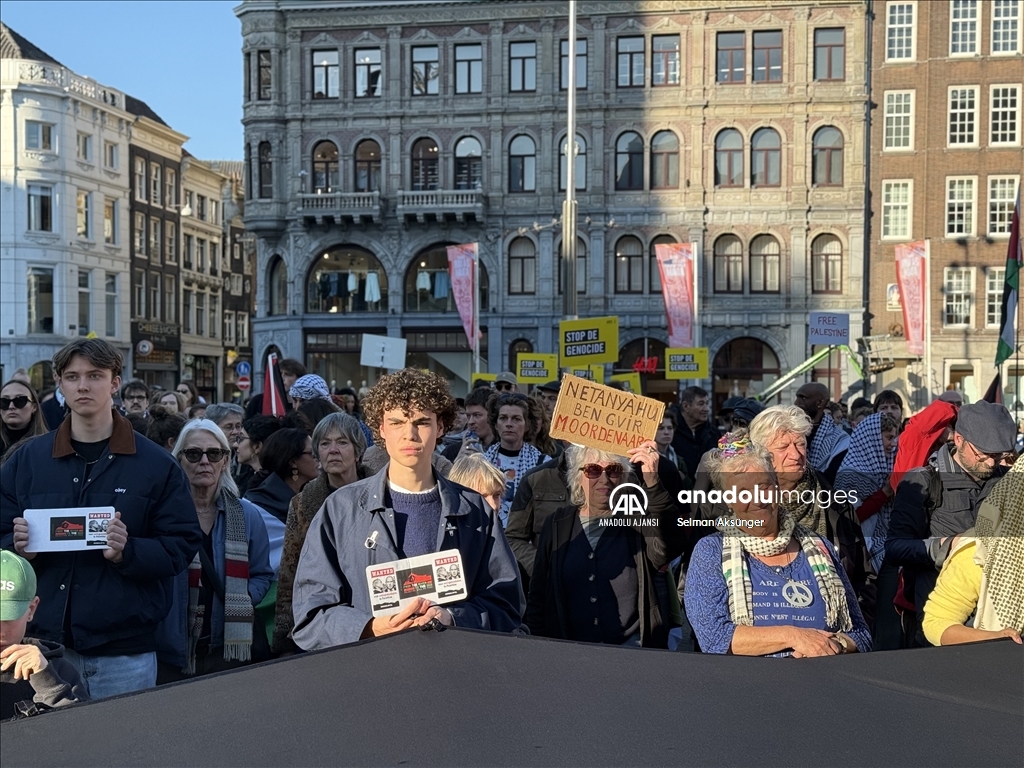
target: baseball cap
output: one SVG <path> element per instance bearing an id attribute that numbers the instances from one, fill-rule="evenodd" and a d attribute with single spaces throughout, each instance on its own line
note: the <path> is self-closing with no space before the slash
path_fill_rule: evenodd
<path id="1" fill-rule="evenodd" d="M 516 385 L 518 382 L 516 377 L 513 373 L 509 372 L 500 372 L 495 378 L 495 383 L 504 383 Z"/>
<path id="2" fill-rule="evenodd" d="M 735 407 L 733 411 L 733 417 L 744 420 L 749 423 L 760 413 L 765 409 L 764 405 L 757 401 L 752 399 L 743 399 Z"/>
<path id="3" fill-rule="evenodd" d="M 1010 413 L 1004 406 L 986 401 L 980 401 L 960 407 L 955 426 L 955 431 L 982 453 L 990 454 L 1005 453 L 1015 448 L 1017 428 Z"/>
<path id="4" fill-rule="evenodd" d="M 10 551 L 4 550 L 0 553 L 0 621 L 14 621 L 24 616 L 31 602 L 36 597 L 37 580 L 33 568 L 27 561 Z"/>
<path id="5" fill-rule="evenodd" d="M 731 396 L 725 400 L 719 410 L 719 414 L 732 411 L 741 403 L 746 399 L 739 396 Z"/>
<path id="6" fill-rule="evenodd" d="M 558 393 L 560 392 L 561 382 L 560 380 L 554 380 L 538 385 L 536 388 L 540 390 L 553 392 Z"/>

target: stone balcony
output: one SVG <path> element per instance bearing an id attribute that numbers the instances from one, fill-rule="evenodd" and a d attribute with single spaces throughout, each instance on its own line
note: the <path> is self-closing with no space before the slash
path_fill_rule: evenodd
<path id="1" fill-rule="evenodd" d="M 383 217 L 382 201 L 378 190 L 370 192 L 335 192 L 300 194 L 298 204 L 298 215 L 309 225 L 315 224 L 326 225 L 336 224 L 340 226 L 362 225 L 381 221 Z"/>
<path id="2" fill-rule="evenodd" d="M 397 191 L 397 199 L 396 214 L 403 223 L 437 221 L 455 221 L 462 223 L 473 221 L 483 222 L 487 199 L 481 189 L 472 190 L 445 190 Z"/>

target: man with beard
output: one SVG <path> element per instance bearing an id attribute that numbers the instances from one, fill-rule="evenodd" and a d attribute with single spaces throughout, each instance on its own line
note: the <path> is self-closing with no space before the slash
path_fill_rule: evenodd
<path id="1" fill-rule="evenodd" d="M 956 421 L 952 448 L 945 446 L 939 448 L 935 467 L 929 466 L 907 472 L 897 488 L 885 547 L 887 562 L 903 567 L 904 596 L 916 606 L 918 623 L 922 621 L 923 608 L 935 585 L 938 574 L 949 553 L 955 537 L 974 527 L 980 505 L 1005 471 L 1004 458 L 1014 447 L 1016 429 L 1012 417 L 1004 406 L 983 401 L 961 407 Z M 918 632 L 917 643 L 927 645 L 922 635 Z"/>
<path id="2" fill-rule="evenodd" d="M 830 483 L 834 483 L 836 474 L 850 445 L 850 436 L 831 416 L 829 409 L 830 395 L 828 388 L 819 382 L 810 382 L 800 387 L 795 395 L 794 404 L 806 413 L 812 424 L 811 434 L 807 437 L 807 461 L 812 468 L 822 473 Z M 829 414 L 829 418 L 823 418 L 824 414 Z"/>

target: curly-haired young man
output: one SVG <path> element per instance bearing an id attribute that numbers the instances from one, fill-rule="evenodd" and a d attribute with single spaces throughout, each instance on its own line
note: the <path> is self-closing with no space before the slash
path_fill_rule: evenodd
<path id="1" fill-rule="evenodd" d="M 435 374 L 408 368 L 380 379 L 363 401 L 364 416 L 376 442 L 386 449 L 391 462 L 374 476 L 347 486 L 331 495 L 311 525 L 296 573 L 293 601 L 295 643 L 308 651 L 376 637 L 437 620 L 444 624 L 507 632 L 519 628 L 525 604 L 517 566 L 498 519 L 480 495 L 435 474 L 430 461 L 438 440 L 453 423 L 457 407 L 445 380 Z M 441 607 L 422 597 L 411 601 L 396 615 L 373 618 L 365 567 L 448 549 L 460 550 L 469 599 Z"/>

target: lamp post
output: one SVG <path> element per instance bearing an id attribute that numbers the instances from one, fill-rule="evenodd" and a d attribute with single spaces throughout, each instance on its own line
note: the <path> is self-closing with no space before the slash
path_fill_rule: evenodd
<path id="1" fill-rule="evenodd" d="M 562 227 L 563 311 L 565 319 L 577 319 L 577 275 L 576 266 L 577 238 L 576 234 L 577 204 L 575 197 L 575 159 L 578 151 L 576 137 L 576 0 L 569 0 L 569 16 L 567 86 L 567 135 L 564 147 L 566 167 L 566 198 L 563 204 Z"/>

